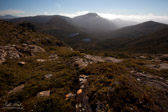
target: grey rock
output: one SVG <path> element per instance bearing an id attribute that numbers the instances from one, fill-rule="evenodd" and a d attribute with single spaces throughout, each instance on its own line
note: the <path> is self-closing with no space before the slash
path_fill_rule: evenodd
<path id="1" fill-rule="evenodd" d="M 56 54 L 52 54 L 48 57 L 51 59 L 48 60 L 53 61 L 58 59 L 58 55 Z"/>
<path id="2" fill-rule="evenodd" d="M 168 63 L 161 63 L 163 64 L 159 64 L 159 69 L 162 69 L 160 70 L 164 69 L 168 69 Z"/>
<path id="3" fill-rule="evenodd" d="M 48 79 L 52 77 L 54 75 L 50 74 L 47 74 L 43 77 L 46 79 Z"/>

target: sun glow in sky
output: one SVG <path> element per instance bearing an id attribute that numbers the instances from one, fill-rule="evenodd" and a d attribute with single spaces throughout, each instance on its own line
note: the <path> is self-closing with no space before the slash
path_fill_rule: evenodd
<path id="1" fill-rule="evenodd" d="M 139 22 L 149 20 L 153 20 L 168 23 L 168 0 L 0 0 L 0 15 L 6 15 L 25 16 L 46 15 L 63 15 L 71 17 L 77 16 L 83 14 L 85 14 L 89 12 L 94 12 L 105 18 L 112 19 L 121 18 L 121 19 L 138 21 Z"/>

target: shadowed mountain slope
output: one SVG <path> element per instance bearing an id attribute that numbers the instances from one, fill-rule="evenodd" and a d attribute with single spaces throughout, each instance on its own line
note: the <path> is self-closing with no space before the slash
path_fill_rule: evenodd
<path id="1" fill-rule="evenodd" d="M 125 27 L 117 30 L 115 30 L 108 34 L 104 36 L 107 38 L 122 38 L 120 37 L 125 38 L 123 37 L 131 38 L 129 37 L 133 38 L 142 36 L 147 34 L 150 33 L 160 30 L 164 28 L 168 28 L 168 25 L 152 21 L 148 21 L 137 25 Z"/>
<path id="2" fill-rule="evenodd" d="M 135 38 L 115 38 L 106 40 L 103 42 L 99 42 L 101 43 L 97 45 L 99 46 L 100 45 L 102 49 L 107 50 L 118 51 L 122 51 L 137 52 L 154 53 L 168 53 L 168 28 L 163 28 L 165 29 L 162 29 L 153 33 L 148 34 L 141 37 Z"/>

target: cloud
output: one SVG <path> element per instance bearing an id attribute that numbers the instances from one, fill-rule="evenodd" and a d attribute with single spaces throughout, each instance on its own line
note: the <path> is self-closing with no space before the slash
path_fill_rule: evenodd
<path id="1" fill-rule="evenodd" d="M 144 14 L 130 15 L 123 15 L 119 14 L 107 13 L 95 12 L 102 17 L 110 20 L 119 19 L 127 20 L 131 21 L 140 22 L 138 23 L 142 22 L 149 21 L 151 20 L 164 23 L 168 24 L 168 16 L 158 16 L 153 14 L 149 14 L 143 15 Z M 73 17 L 86 14 L 87 13 L 89 13 L 89 11 L 78 11 L 80 12 L 70 13 L 60 13 L 59 15 L 67 16 L 69 17 Z"/>
<path id="2" fill-rule="evenodd" d="M 150 21 L 150 20 L 166 23 L 168 23 L 168 16 L 158 16 L 153 14 L 141 15 L 143 14 L 131 15 L 120 15 L 116 14 L 102 13 L 98 13 L 100 16 L 108 19 L 111 20 L 119 18 L 121 19 L 134 21 L 139 22 Z"/>
<path id="3" fill-rule="evenodd" d="M 0 11 L 0 15 L 12 15 L 23 14 L 24 12 L 25 11 L 17 10 L 12 10 L 8 9 L 10 10 L 2 10 Z"/>
<path id="4" fill-rule="evenodd" d="M 79 12 L 71 13 L 61 13 L 57 14 L 60 15 L 67 16 L 72 18 L 73 17 L 83 15 L 89 13 L 89 11 L 77 11 Z"/>

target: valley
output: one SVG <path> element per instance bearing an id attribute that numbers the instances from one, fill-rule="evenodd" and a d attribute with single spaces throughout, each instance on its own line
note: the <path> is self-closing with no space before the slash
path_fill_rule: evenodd
<path id="1" fill-rule="evenodd" d="M 40 32 L 51 35 L 64 42 L 69 45 L 75 49 L 81 50 L 86 49 L 84 50 L 99 51 L 111 51 L 111 52 L 115 51 L 119 51 L 123 52 L 124 51 L 146 53 L 167 53 L 167 31 L 168 25 L 166 24 L 160 23 L 153 21 L 149 21 L 142 23 L 137 23 L 129 21 L 119 20 L 114 20 L 110 21 L 99 16 L 98 14 L 94 13 L 88 13 L 88 14 L 72 18 L 57 15 L 49 16 L 44 16 L 26 17 L 11 19 L 9 20 L 12 22 L 16 24 L 18 24 L 25 27 L 29 29 L 33 29 Z M 120 23 L 128 25 L 121 27 Z M 149 41 L 153 43 L 147 45 L 144 43 L 148 43 Z M 158 44 L 157 48 L 151 48 Z M 78 35 L 73 35 L 73 34 L 77 34 Z M 161 42 L 159 41 L 163 41 L 163 43 Z"/>

